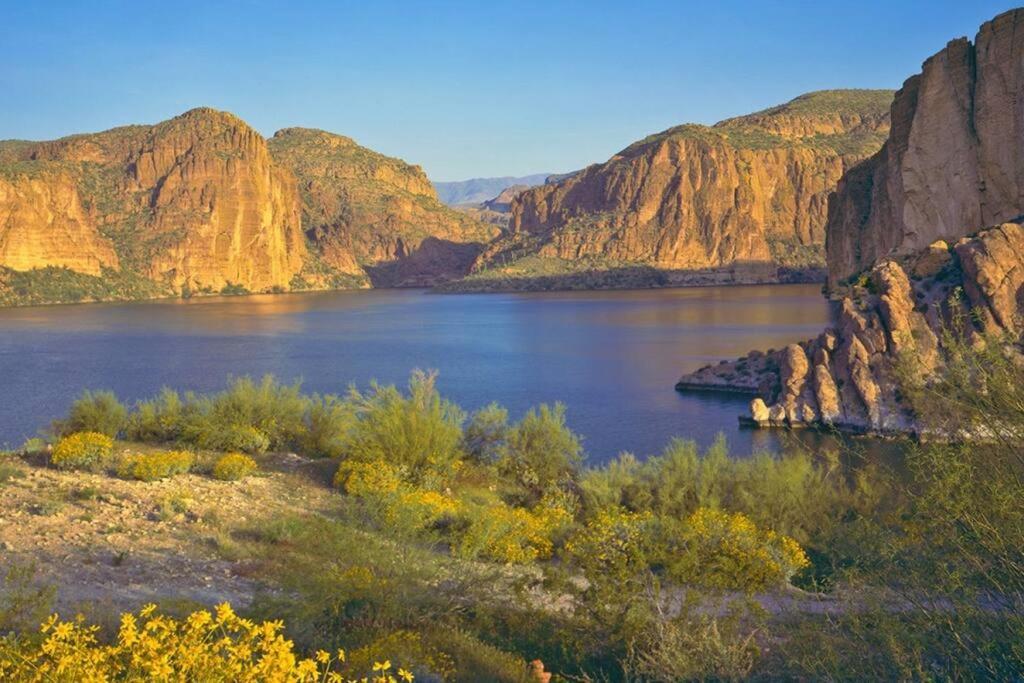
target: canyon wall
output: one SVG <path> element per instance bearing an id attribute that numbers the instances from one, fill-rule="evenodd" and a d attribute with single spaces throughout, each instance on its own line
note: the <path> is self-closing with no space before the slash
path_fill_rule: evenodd
<path id="1" fill-rule="evenodd" d="M 374 286 L 426 286 L 465 275 L 485 244 L 498 235 L 499 230 L 443 205 L 422 169 L 360 146 L 346 137 L 314 129 L 292 128 L 279 131 L 268 141 L 274 158 L 295 174 L 302 199 L 303 223 L 307 235 L 329 265 L 342 270 L 364 269 Z"/>
<path id="2" fill-rule="evenodd" d="M 641 265 L 668 270 L 689 270 L 753 265 L 768 266 L 773 276 L 776 265 L 797 268 L 823 266 L 827 198 L 845 171 L 880 147 L 888 130 L 889 91 L 826 91 L 805 95 L 777 108 L 720 122 L 714 126 L 683 125 L 638 141 L 602 164 L 593 165 L 559 181 L 526 190 L 511 201 L 510 235 L 489 248 L 476 270 L 498 269 L 514 275 L 517 260 L 528 257 L 563 261 Z"/>
<path id="3" fill-rule="evenodd" d="M 893 100 L 891 134 L 882 149 L 843 178 L 831 203 L 826 231 L 829 285 L 833 290 L 888 255 L 911 253 L 939 239 L 953 241 L 986 226 L 1012 220 L 1024 213 L 1024 96 L 1024 10 L 1009 11 L 982 25 L 973 44 L 965 38 L 954 40 L 923 64 L 922 73 L 909 78 Z"/>
<path id="4" fill-rule="evenodd" d="M 367 149 L 342 136 L 306 129 L 285 129 L 268 141 L 235 115 L 201 107 L 154 126 L 128 126 L 46 142 L 0 141 L 0 303 L 119 299 L 186 294 L 346 287 L 427 285 L 465 275 L 480 252 L 500 230 L 441 205 L 421 168 Z"/>
<path id="5" fill-rule="evenodd" d="M 892 102 L 891 132 L 880 152 L 845 174 L 831 200 L 826 230 L 829 285 L 838 306 L 837 324 L 814 339 L 697 370 L 680 378 L 677 388 L 745 390 L 754 393 L 749 420 L 767 426 L 829 425 L 851 430 L 882 433 L 920 431 L 921 425 L 901 395 L 900 371 L 912 366 L 916 376 L 926 378 L 943 365 L 943 335 L 952 330 L 977 345 L 989 333 L 1009 340 L 1006 351 L 1018 354 L 1024 316 L 1024 157 L 1024 10 L 1013 10 L 983 24 L 974 43 L 957 39 L 924 63 L 922 73 L 908 80 Z"/>

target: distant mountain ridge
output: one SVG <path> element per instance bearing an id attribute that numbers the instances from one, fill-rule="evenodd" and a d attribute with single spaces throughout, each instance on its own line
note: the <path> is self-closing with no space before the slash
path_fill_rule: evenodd
<path id="1" fill-rule="evenodd" d="M 548 177 L 555 174 L 543 173 L 519 177 L 509 177 L 477 178 L 460 181 L 437 181 L 433 183 L 440 201 L 449 206 L 468 204 L 481 204 L 496 197 L 506 188 L 517 185 L 523 185 L 531 187 L 545 183 Z"/>

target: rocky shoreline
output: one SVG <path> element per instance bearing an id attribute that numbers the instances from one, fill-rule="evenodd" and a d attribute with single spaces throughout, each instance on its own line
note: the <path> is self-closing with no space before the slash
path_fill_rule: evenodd
<path id="1" fill-rule="evenodd" d="M 791 344 L 780 350 L 754 351 L 743 358 L 704 367 L 680 377 L 675 389 L 685 391 L 714 389 L 755 394 L 744 423 L 761 427 L 791 427 L 824 426 L 848 432 L 883 435 L 920 433 L 920 425 L 900 394 L 900 363 L 914 362 L 916 371 L 927 375 L 942 365 L 942 333 L 952 328 L 955 319 L 977 321 L 965 331 L 972 342 L 980 342 L 983 333 L 1017 336 L 1022 306 L 1017 293 L 1024 290 L 1024 270 L 1018 266 L 1024 254 L 1024 226 L 1008 222 L 963 239 L 952 246 L 939 240 L 913 256 L 884 260 L 847 288 L 839 303 L 838 323 L 811 340 Z"/>

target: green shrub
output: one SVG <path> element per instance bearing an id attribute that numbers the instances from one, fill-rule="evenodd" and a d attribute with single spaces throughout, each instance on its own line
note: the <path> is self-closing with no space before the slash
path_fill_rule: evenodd
<path id="1" fill-rule="evenodd" d="M 126 457 L 119 466 L 118 473 L 121 477 L 145 481 L 154 481 L 189 472 L 196 461 L 192 453 L 181 451 L 160 451 L 155 453 L 139 454 Z"/>
<path id="2" fill-rule="evenodd" d="M 218 459 L 213 468 L 212 475 L 215 479 L 223 481 L 237 481 L 253 474 L 259 470 L 258 465 L 252 458 L 240 453 L 228 453 Z"/>
<path id="3" fill-rule="evenodd" d="M 81 469 L 98 470 L 107 465 L 112 453 L 113 441 L 108 435 L 92 432 L 80 432 L 62 438 L 54 448 L 51 457 L 51 464 L 60 469 Z"/>
<path id="4" fill-rule="evenodd" d="M 509 428 L 508 421 L 508 411 L 496 403 L 492 403 L 487 406 L 473 413 L 466 425 L 463 432 L 463 448 L 468 458 L 481 463 L 492 463 L 497 461 L 504 451 Z"/>
<path id="5" fill-rule="evenodd" d="M 537 503 L 549 489 L 568 483 L 575 477 L 582 459 L 582 449 L 579 439 L 565 424 L 565 405 L 557 403 L 553 407 L 542 405 L 528 412 L 524 418 L 509 431 L 500 469 L 521 488 L 523 496 L 522 502 L 528 505 Z"/>
<path id="6" fill-rule="evenodd" d="M 311 397 L 305 417 L 305 425 L 300 442 L 300 449 L 304 454 L 316 457 L 325 457 L 338 458 L 343 455 L 346 441 L 356 419 L 354 410 L 351 404 L 333 395 L 315 395 Z"/>
<path id="7" fill-rule="evenodd" d="M 365 462 L 386 462 L 405 470 L 413 483 L 435 486 L 451 479 L 462 456 L 461 445 L 463 413 L 456 405 L 442 398 L 435 387 L 436 374 L 415 371 L 410 379 L 408 397 L 393 386 L 372 385 L 370 393 L 362 394 L 353 389 L 349 398 L 356 407 L 357 421 L 347 435 L 344 446 L 346 457 Z"/>
<path id="8" fill-rule="evenodd" d="M 203 449 L 219 451 L 240 451 L 246 453 L 258 454 L 266 452 L 270 444 L 270 438 L 256 427 L 249 425 L 232 425 L 221 428 L 212 426 L 196 434 L 193 440 L 196 445 Z"/>
<path id="9" fill-rule="evenodd" d="M 129 418 L 125 429 L 127 438 L 135 441 L 164 443 L 178 440 L 182 433 L 184 407 L 180 396 L 177 392 L 165 387 L 156 398 L 138 402 Z"/>
<path id="10" fill-rule="evenodd" d="M 67 418 L 54 424 L 57 435 L 64 436 L 78 432 L 93 432 L 103 434 L 112 438 L 117 436 L 125 425 L 128 410 L 118 400 L 114 393 L 109 391 L 86 391 L 72 404 Z"/>

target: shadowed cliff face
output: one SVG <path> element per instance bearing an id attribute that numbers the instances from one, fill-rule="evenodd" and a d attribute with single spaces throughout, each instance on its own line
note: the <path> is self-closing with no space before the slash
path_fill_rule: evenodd
<path id="1" fill-rule="evenodd" d="M 484 256 L 478 269 L 503 267 L 524 256 L 566 260 L 596 259 L 674 269 L 724 268 L 740 262 L 790 266 L 822 266 L 827 197 L 846 170 L 880 147 L 888 128 L 889 91 L 828 91 L 806 95 L 780 107 L 722 122 L 714 126 L 684 125 L 638 141 L 603 164 L 594 165 L 563 180 L 521 192 L 511 203 L 511 236 L 495 244 Z"/>
<path id="2" fill-rule="evenodd" d="M 298 196 L 291 173 L 274 165 L 263 138 L 237 117 L 210 109 L 196 109 L 154 127 L 134 126 L 42 143 L 4 143 L 0 148 L 0 217 L 0 265 L 17 271 L 60 265 L 88 275 L 99 275 L 102 267 L 123 268 L 154 281 L 170 294 L 184 289 L 217 291 L 230 284 L 257 291 L 286 287 L 302 267 L 305 252 Z"/>
<path id="3" fill-rule="evenodd" d="M 951 41 L 946 48 L 926 61 L 920 74 L 908 79 L 892 103 L 892 133 L 882 149 L 842 179 L 831 205 L 827 229 L 829 287 L 834 288 L 888 255 L 911 253 L 939 239 L 953 241 L 984 226 L 1014 219 L 1024 213 L 1024 99 L 1021 92 L 1024 67 L 1024 10 L 1013 10 L 982 25 L 973 44 L 964 38 Z"/>
<path id="4" fill-rule="evenodd" d="M 483 245 L 498 234 L 497 227 L 485 225 L 440 203 L 433 187 L 420 167 L 363 148 L 349 138 L 317 130 L 294 128 L 278 131 L 269 142 L 274 159 L 294 172 L 302 200 L 304 229 L 326 263 L 343 271 L 364 267 L 374 286 L 404 286 L 429 285 L 466 274 Z"/>

